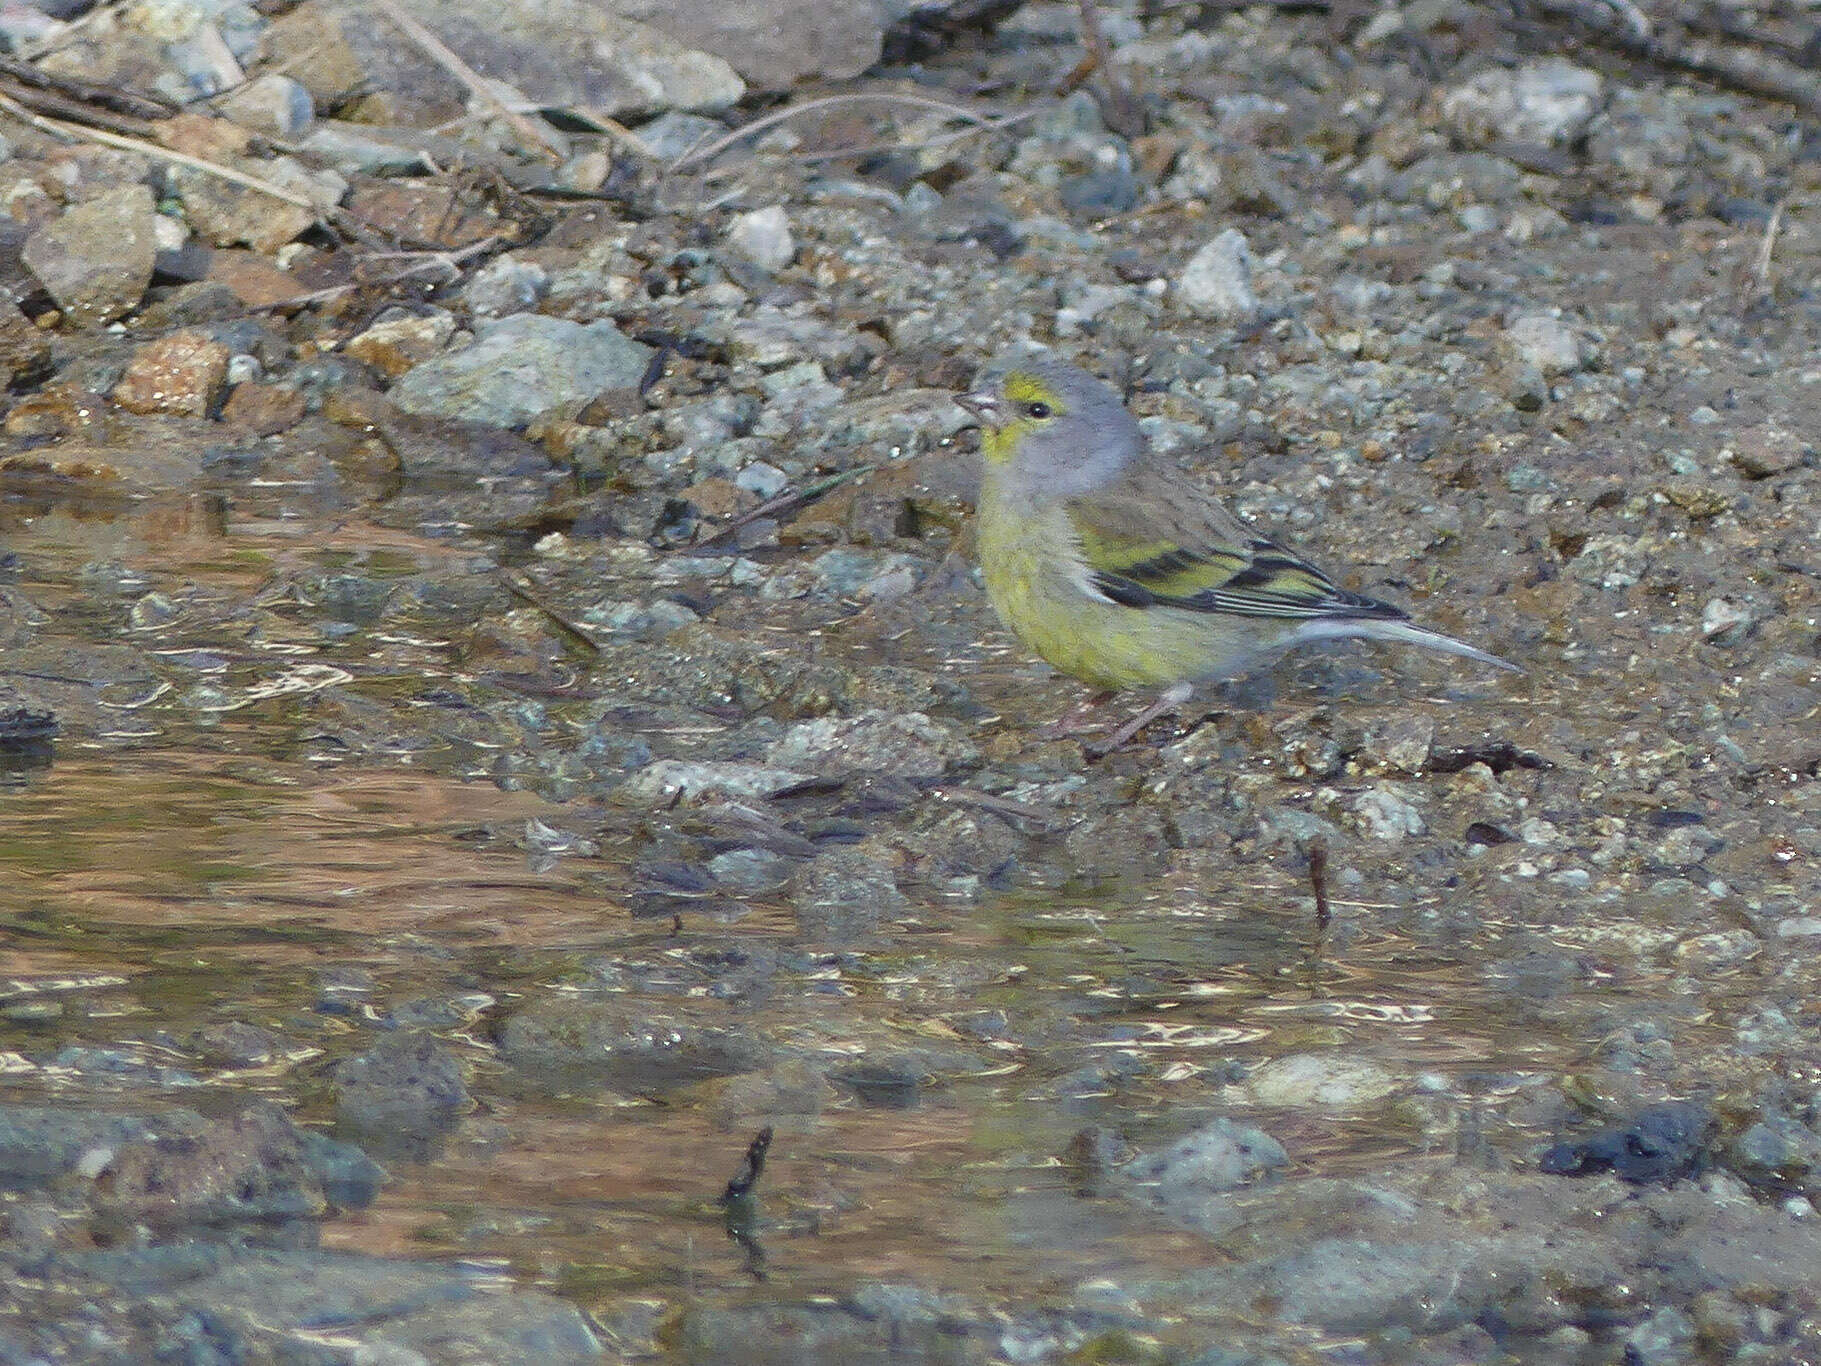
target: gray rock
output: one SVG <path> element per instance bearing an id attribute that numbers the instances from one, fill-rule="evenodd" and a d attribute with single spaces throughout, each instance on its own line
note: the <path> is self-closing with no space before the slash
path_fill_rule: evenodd
<path id="1" fill-rule="evenodd" d="M 165 1125 L 153 1138 L 125 1144 L 107 1155 L 86 1154 L 81 1170 L 96 1177 L 93 1198 L 97 1207 L 117 1216 L 167 1226 L 323 1216 L 331 1204 L 319 1137 L 301 1132 L 277 1106 L 258 1102 L 227 1118 Z"/>
<path id="2" fill-rule="evenodd" d="M 1554 315 L 1543 313 L 1528 313 L 1516 317 L 1506 327 L 1503 340 L 1517 365 L 1532 368 L 1546 378 L 1575 373 L 1585 365 L 1587 356 L 1583 343 L 1574 330 Z"/>
<path id="3" fill-rule="evenodd" d="M 664 6 L 650 5 L 647 12 L 574 0 L 536 0 L 513 7 L 510 24 L 500 22 L 499 7 L 476 0 L 415 0 L 410 12 L 471 66 L 510 87 L 539 107 L 579 109 L 614 118 L 677 109 L 711 112 L 728 108 L 744 96 L 745 86 L 731 64 L 659 23 Z M 464 109 L 465 91 L 425 54 L 363 13 L 307 5 L 272 24 L 266 51 L 308 87 L 320 106 L 337 103 L 358 88 L 385 89 L 401 122 L 428 127 Z"/>
<path id="4" fill-rule="evenodd" d="M 1289 1163 L 1283 1146 L 1264 1131 L 1222 1117 L 1164 1149 L 1142 1155 L 1117 1170 L 1117 1187 L 1161 1207 L 1202 1200 L 1210 1195 L 1258 1180 Z"/>
<path id="5" fill-rule="evenodd" d="M 807 772 L 731 761 L 699 762 L 666 759 L 650 763 L 629 777 L 616 791 L 614 800 L 626 805 L 664 806 L 680 800 L 695 801 L 718 797 L 741 799 L 764 798 L 802 783 L 812 776 Z"/>
<path id="6" fill-rule="evenodd" d="M 581 1072 L 612 1086 L 631 1088 L 681 1084 L 754 1070 L 769 1063 L 772 1051 L 743 1023 L 723 1023 L 679 1010 L 655 1008 L 648 998 L 581 999 L 560 994 L 533 1001 L 507 1021 L 500 1038 L 501 1055 L 517 1066 Z"/>
<path id="7" fill-rule="evenodd" d="M 1689 1315 L 1672 1306 L 1658 1308 L 1626 1337 L 1625 1361 L 1639 1366 L 1674 1366 L 1695 1360 L 1695 1324 Z"/>
<path id="8" fill-rule="evenodd" d="M 890 869 L 876 852 L 862 845 L 828 851 L 797 872 L 790 896 L 800 930 L 809 938 L 835 942 L 850 941 L 873 933 L 886 918 L 907 912 L 910 902 L 898 889 Z"/>
<path id="9" fill-rule="evenodd" d="M 910 7 L 864 0 L 659 0 L 614 0 L 614 10 L 627 17 L 647 22 L 685 46 L 723 57 L 753 88 L 781 91 L 810 76 L 842 81 L 858 75 L 879 61 L 887 22 Z"/>
<path id="10" fill-rule="evenodd" d="M 691 150 L 702 146 L 728 131 L 726 125 L 714 119 L 682 112 L 669 112 L 637 126 L 634 130 L 644 147 L 661 163 L 673 162 Z"/>
<path id="11" fill-rule="evenodd" d="M 610 321 L 587 324 L 521 312 L 480 327 L 474 342 L 463 350 L 420 364 L 403 375 L 390 391 L 394 402 L 409 412 L 509 427 L 520 426 L 555 412 L 577 408 L 610 390 L 636 388 L 653 353 L 651 349 L 623 335 Z"/>
<path id="12" fill-rule="evenodd" d="M 1247 322 L 1257 315 L 1260 305 L 1251 283 L 1251 251 L 1245 235 L 1237 229 L 1229 228 L 1196 252 L 1184 269 L 1176 284 L 1175 299 L 1186 309 L 1201 316 L 1236 324 Z"/>
<path id="13" fill-rule="evenodd" d="M 1755 1183 L 1794 1184 L 1801 1185 L 1809 1183 L 1821 1167 L 1821 1136 L 1808 1126 L 1788 1116 L 1774 1115 L 1754 1123 L 1736 1138 L 1731 1145 L 1729 1165 L 1740 1175 Z"/>
<path id="14" fill-rule="evenodd" d="M 1598 73 L 1560 58 L 1550 58 L 1511 69 L 1494 66 L 1442 95 L 1441 114 L 1466 142 L 1481 145 L 1510 141 L 1562 146 L 1580 137 L 1600 108 L 1603 80 Z"/>
<path id="15" fill-rule="evenodd" d="M 1293 1054 L 1267 1062 L 1255 1070 L 1246 1080 L 1245 1089 L 1256 1104 L 1294 1108 L 1317 1107 L 1344 1109 L 1353 1108 L 1390 1096 L 1399 1086 L 1396 1075 L 1380 1065 L 1363 1059 L 1325 1054 Z"/>
<path id="16" fill-rule="evenodd" d="M 459 1062 L 448 1048 L 428 1033 L 407 1033 L 388 1036 L 368 1052 L 340 1063 L 333 1071 L 337 1118 L 357 1130 L 401 1132 L 414 1135 L 432 1132 L 452 1124 L 471 1103 Z"/>
<path id="17" fill-rule="evenodd" d="M 500 317 L 530 310 L 549 289 L 550 274 L 542 265 L 505 255 L 488 262 L 470 279 L 463 291 L 463 297 L 476 317 Z"/>
<path id="18" fill-rule="evenodd" d="M 0 1105 L 0 1174 L 10 1182 L 36 1184 L 73 1172 L 94 1153 L 110 1154 L 126 1144 L 152 1142 L 162 1132 L 189 1132 L 201 1126 L 201 1117 L 189 1110 L 174 1110 L 158 1114 L 114 1114 L 72 1107 Z"/>
<path id="19" fill-rule="evenodd" d="M 1420 810 L 1396 784 L 1382 782 L 1355 797 L 1350 806 L 1350 811 L 1360 833 L 1377 840 L 1394 843 L 1423 834 L 1427 827 Z"/>
<path id="20" fill-rule="evenodd" d="M 1399 1243 L 1362 1239 L 1326 1238 L 1302 1251 L 1247 1268 L 1248 1278 L 1275 1289 L 1274 1317 L 1291 1322 L 1313 1325 L 1335 1332 L 1380 1332 L 1395 1325 L 1433 1333 L 1472 1317 L 1489 1297 L 1489 1276 L 1464 1274 L 1470 1251 L 1457 1242 Z"/>
<path id="21" fill-rule="evenodd" d="M 366 1362 L 379 1366 L 417 1366 L 430 1362 L 535 1362 L 542 1366 L 577 1366 L 602 1359 L 604 1351 L 578 1309 L 539 1292 L 509 1288 L 496 1274 L 446 1265 L 334 1252 L 257 1250 L 181 1244 L 65 1257 L 58 1262 L 59 1281 L 71 1280 L 97 1299 L 129 1298 L 136 1303 L 137 1327 L 149 1321 L 158 1340 L 141 1351 L 110 1352 L 114 1360 Z M 335 1348 L 325 1354 L 324 1325 L 333 1325 Z M 179 1343 L 199 1334 L 200 1338 L 179 1356 Z"/>
<path id="22" fill-rule="evenodd" d="M 788 215 L 783 207 L 774 205 L 738 215 L 727 232 L 727 241 L 731 248 L 762 269 L 774 273 L 788 267 L 796 257 L 797 247 Z"/>
<path id="23" fill-rule="evenodd" d="M 382 130 L 334 120 L 317 122 L 300 143 L 302 149 L 318 160 L 344 173 L 389 176 L 423 174 L 431 171 L 432 161 L 409 130 L 394 130 L 394 136 L 379 136 Z"/>
<path id="24" fill-rule="evenodd" d="M 259 135 L 293 143 L 308 133 L 315 119 L 314 104 L 307 89 L 291 77 L 277 74 L 257 76 L 221 99 L 217 107 L 224 116 Z"/>
<path id="25" fill-rule="evenodd" d="M 896 713 L 872 711 L 853 717 L 821 717 L 795 724 L 767 750 L 767 761 L 779 767 L 835 774 L 859 770 L 912 778 L 937 778 L 953 767 L 978 762 L 978 749 L 955 727 L 938 722 L 921 713 Z"/>
<path id="26" fill-rule="evenodd" d="M 1360 753 L 1361 766 L 1368 771 L 1390 771 L 1414 776 L 1422 772 L 1432 752 L 1436 726 L 1433 717 L 1424 713 L 1396 717 L 1373 729 L 1366 737 Z"/>
<path id="27" fill-rule="evenodd" d="M 155 206 L 151 190 L 142 184 L 126 185 L 79 204 L 26 239 L 20 256 L 67 316 L 81 325 L 96 326 L 113 321 L 137 306 L 151 280 L 155 251 Z"/>
<path id="28" fill-rule="evenodd" d="M 724 852 L 707 861 L 707 869 L 718 885 L 739 895 L 757 895 L 776 890 L 788 881 L 792 865 L 791 860 L 780 854 L 760 848 L 743 848 Z"/>
<path id="29" fill-rule="evenodd" d="M 1710 643 L 1723 646 L 1737 643 L 1748 631 L 1755 619 L 1750 607 L 1725 598 L 1714 597 L 1703 606 L 1700 625 L 1702 638 Z"/>

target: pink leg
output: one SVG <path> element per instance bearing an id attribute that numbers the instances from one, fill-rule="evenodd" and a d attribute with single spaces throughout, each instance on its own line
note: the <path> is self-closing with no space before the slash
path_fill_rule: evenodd
<path id="1" fill-rule="evenodd" d="M 1192 684 L 1180 683 L 1165 689 L 1154 702 L 1113 733 L 1105 743 L 1092 749 L 1094 756 L 1099 757 L 1117 750 L 1157 717 L 1176 710 L 1188 699 L 1192 692 Z"/>

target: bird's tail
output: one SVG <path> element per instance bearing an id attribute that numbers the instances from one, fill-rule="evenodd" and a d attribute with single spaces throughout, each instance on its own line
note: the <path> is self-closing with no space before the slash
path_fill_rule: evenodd
<path id="1" fill-rule="evenodd" d="M 1370 639 L 1413 645 L 1463 657 L 1506 670 L 1523 672 L 1520 666 L 1446 635 L 1420 627 L 1406 621 L 1366 618 L 1326 617 L 1308 621 L 1297 630 L 1295 644 L 1327 639 Z"/>

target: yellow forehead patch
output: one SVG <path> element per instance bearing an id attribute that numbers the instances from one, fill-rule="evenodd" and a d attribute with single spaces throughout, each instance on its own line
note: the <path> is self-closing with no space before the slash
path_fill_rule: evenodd
<path id="1" fill-rule="evenodd" d="M 1053 391 L 1035 376 L 1023 371 L 1014 371 L 1007 375 L 1003 384 L 1004 397 L 1015 403 L 1043 402 L 1056 407 L 1057 397 Z"/>

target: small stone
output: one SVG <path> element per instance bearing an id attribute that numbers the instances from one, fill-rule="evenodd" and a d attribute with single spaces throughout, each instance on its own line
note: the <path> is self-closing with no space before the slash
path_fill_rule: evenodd
<path id="1" fill-rule="evenodd" d="M 1802 436 L 1780 422 L 1770 421 L 1738 432 L 1727 454 L 1735 466 L 1750 479 L 1763 479 L 1795 469 L 1813 448 Z"/>
<path id="2" fill-rule="evenodd" d="M 1350 807 L 1361 833 L 1386 842 L 1395 842 L 1424 833 L 1426 825 L 1418 808 L 1393 784 L 1381 783 L 1357 796 Z"/>
<path id="3" fill-rule="evenodd" d="M 307 410 L 307 400 L 302 392 L 290 386 L 248 382 L 234 387 L 221 411 L 222 425 L 261 437 L 270 436 L 289 429 L 302 420 Z"/>
<path id="4" fill-rule="evenodd" d="M 255 163 L 249 168 L 257 176 L 306 201 L 309 207 L 221 179 L 213 174 L 177 164 L 167 172 L 172 187 L 183 203 L 185 215 L 199 233 L 221 246 L 244 244 L 261 253 L 273 253 L 312 227 L 320 216 L 336 206 L 348 190 L 348 182 L 332 170 L 310 170 L 289 156 Z"/>
<path id="5" fill-rule="evenodd" d="M 1755 618 L 1748 607 L 1725 598 L 1716 597 L 1708 601 L 1703 608 L 1700 627 L 1702 636 L 1708 643 L 1723 646 L 1734 644 L 1745 635 Z"/>
<path id="6" fill-rule="evenodd" d="M 457 1057 L 430 1033 L 390 1035 L 366 1053 L 339 1064 L 332 1072 L 338 1119 L 358 1129 L 417 1135 L 450 1125 L 471 1102 Z"/>
<path id="7" fill-rule="evenodd" d="M 1177 281 L 1175 296 L 1182 306 L 1199 315 L 1236 324 L 1246 323 L 1257 315 L 1260 305 L 1251 283 L 1252 257 L 1248 241 L 1240 230 L 1229 228 L 1194 254 Z"/>
<path id="8" fill-rule="evenodd" d="M 347 341 L 343 348 L 344 353 L 374 367 L 389 378 L 395 378 L 441 352 L 456 331 L 456 323 L 452 314 L 438 308 L 423 312 L 388 309 L 372 325 Z"/>
<path id="9" fill-rule="evenodd" d="M 308 132 L 316 117 L 313 102 L 306 88 L 289 76 L 270 74 L 256 77 L 219 100 L 215 106 L 227 118 L 252 132 L 284 142 L 296 142 Z"/>
<path id="10" fill-rule="evenodd" d="M 774 273 L 788 267 L 796 257 L 797 249 L 788 215 L 782 207 L 774 205 L 739 215 L 728 230 L 727 239 L 733 249 L 762 269 Z"/>
<path id="11" fill-rule="evenodd" d="M 1420 774 L 1428 761 L 1433 747 L 1435 728 L 1434 718 L 1421 714 L 1398 717 L 1376 728 L 1367 735 L 1361 753 L 1362 766 L 1369 771 L 1390 771 L 1413 775 Z"/>
<path id="12" fill-rule="evenodd" d="M 813 938 L 842 943 L 872 933 L 885 918 L 906 913 L 911 903 L 898 889 L 892 872 L 875 851 L 861 845 L 829 851 L 798 871 L 790 897 L 801 932 Z"/>
<path id="13" fill-rule="evenodd" d="M 52 363 L 51 338 L 36 326 L 10 299 L 0 297 L 0 392 L 16 384 L 22 384 L 47 375 Z"/>
<path id="14" fill-rule="evenodd" d="M 1546 378 L 1574 373 L 1582 368 L 1586 360 L 1585 350 L 1578 335 L 1558 318 L 1546 313 L 1531 313 L 1519 316 L 1507 325 L 1503 339 L 1517 364 L 1534 370 Z"/>
<path id="15" fill-rule="evenodd" d="M 132 412 L 142 414 L 158 413 L 197 418 L 208 416 L 220 397 L 226 378 L 231 348 L 196 329 L 182 329 L 136 350 L 112 396 L 114 402 Z"/>
<path id="16" fill-rule="evenodd" d="M 1522 142 L 1561 147 L 1579 138 L 1599 111 L 1603 86 L 1601 75 L 1560 58 L 1551 58 L 1510 69 L 1495 67 L 1482 72 L 1441 96 L 1441 115 L 1467 142 L 1483 146 L 1505 142 Z"/>
<path id="17" fill-rule="evenodd" d="M 1351 1108 L 1390 1096 L 1398 1087 L 1397 1077 L 1387 1069 L 1369 1061 L 1322 1054 L 1294 1054 L 1267 1062 L 1254 1071 L 1245 1081 L 1245 1088 L 1255 1103 L 1269 1106 Z"/>
<path id="18" fill-rule="evenodd" d="M 1260 1179 L 1289 1163 L 1283 1145 L 1260 1129 L 1222 1117 L 1165 1148 L 1143 1154 L 1116 1170 L 1120 1186 L 1128 1186 L 1156 1204 L 1175 1204 L 1187 1199 L 1204 1198 Z"/>
<path id="19" fill-rule="evenodd" d="M 542 265 L 502 255 L 476 272 L 462 293 L 472 314 L 478 317 L 497 317 L 531 310 L 550 287 L 550 274 Z"/>
<path id="20" fill-rule="evenodd" d="M 1740 1175 L 1757 1184 L 1780 1185 L 1805 1185 L 1821 1167 L 1821 1136 L 1809 1127 L 1790 1117 L 1773 1115 L 1751 1125 L 1731 1145 L 1730 1166 Z"/>
<path id="21" fill-rule="evenodd" d="M 1680 1366 L 1694 1360 L 1695 1328 L 1693 1321 L 1687 1314 L 1672 1306 L 1665 1306 L 1658 1309 L 1631 1331 L 1626 1340 L 1624 1360 L 1637 1366 Z"/>
<path id="22" fill-rule="evenodd" d="M 615 791 L 613 799 L 623 804 L 661 806 L 677 801 L 699 801 L 709 798 L 762 799 L 808 780 L 809 773 L 737 762 L 692 762 L 677 760 L 659 760 L 639 770 Z"/>
<path id="23" fill-rule="evenodd" d="M 98 327 L 136 308 L 151 280 L 156 246 L 155 204 L 149 188 L 133 183 L 74 206 L 54 222 L 30 234 L 21 250 L 21 257 L 66 315 L 79 324 Z"/>
<path id="24" fill-rule="evenodd" d="M 782 768 L 796 768 L 828 773 L 856 771 L 880 772 L 908 778 L 938 778 L 955 765 L 978 762 L 978 749 L 955 728 L 935 721 L 921 713 L 896 713 L 872 711 L 853 717 L 821 717 L 797 723 L 766 751 L 767 762 Z"/>

